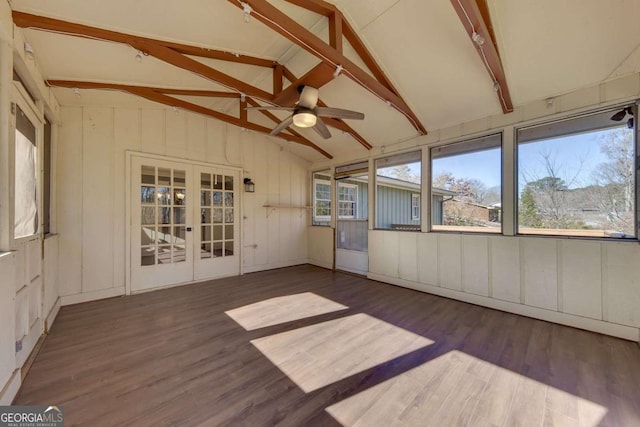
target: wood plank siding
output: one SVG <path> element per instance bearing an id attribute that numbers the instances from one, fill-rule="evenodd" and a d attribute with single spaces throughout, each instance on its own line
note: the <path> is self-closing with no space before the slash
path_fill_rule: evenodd
<path id="1" fill-rule="evenodd" d="M 306 265 L 245 275 L 148 293 L 63 307 L 16 399 L 15 404 L 64 405 L 67 425 L 111 426 L 140 425 L 278 425 L 301 426 L 360 425 L 370 426 L 411 425 L 640 425 L 640 350 L 636 343 L 523 317 Z"/>

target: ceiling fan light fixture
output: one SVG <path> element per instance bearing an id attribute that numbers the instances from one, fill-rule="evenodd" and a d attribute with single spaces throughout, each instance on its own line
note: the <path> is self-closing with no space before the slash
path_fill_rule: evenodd
<path id="1" fill-rule="evenodd" d="M 317 119 L 316 115 L 311 112 L 302 111 L 294 114 L 293 117 L 293 121 L 294 125 L 298 127 L 307 128 L 312 127 L 316 125 Z"/>

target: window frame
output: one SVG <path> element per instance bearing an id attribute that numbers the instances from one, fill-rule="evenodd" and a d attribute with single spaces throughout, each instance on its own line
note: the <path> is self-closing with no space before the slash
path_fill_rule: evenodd
<path id="1" fill-rule="evenodd" d="M 564 239 L 592 240 L 612 242 L 640 242 L 640 135 L 639 126 L 640 100 L 635 99 L 620 103 L 610 105 L 600 108 L 587 109 L 576 114 L 566 115 L 547 120 L 536 121 L 517 125 L 513 127 L 513 197 L 513 222 L 514 236 L 521 237 Z M 588 236 L 556 234 L 521 233 L 519 225 L 519 208 L 520 196 L 519 191 L 520 179 L 519 166 L 520 154 L 519 150 L 520 142 L 518 137 L 521 130 L 545 126 L 550 126 L 554 124 L 576 120 L 609 112 L 613 113 L 629 106 L 634 109 L 633 143 L 634 147 L 634 201 L 635 205 L 633 214 L 635 237 L 629 237 Z M 595 132 L 596 130 L 580 131 L 541 138 L 537 141 L 565 136 L 570 136 Z M 535 141 L 529 141 L 522 144 L 530 143 Z M 566 229 L 569 231 L 577 229 Z"/>
<path id="2" fill-rule="evenodd" d="M 411 215 L 412 221 L 419 221 L 421 220 L 420 216 L 421 200 L 421 193 L 412 193 L 411 196 Z M 417 205 L 415 202 L 417 199 Z M 417 213 L 416 215 L 416 211 L 417 209 Z"/>
<path id="3" fill-rule="evenodd" d="M 13 80 L 12 101 L 20 109 L 35 128 L 36 162 L 36 191 L 37 227 L 34 233 L 29 235 L 17 237 L 15 235 L 15 196 L 9 207 L 9 224 L 10 248 L 15 249 L 17 245 L 21 243 L 39 239 L 43 234 L 43 216 L 42 212 L 43 206 L 43 136 L 44 116 L 38 112 L 36 105 L 32 101 L 31 96 L 20 80 Z M 12 121 L 11 151 L 9 160 L 12 172 L 10 179 L 10 185 L 15 189 L 15 138 L 16 126 L 15 121 Z"/>
<path id="4" fill-rule="evenodd" d="M 429 172 L 428 180 L 429 196 L 429 205 L 431 212 L 433 209 L 432 203 L 433 197 L 433 162 L 434 158 L 433 154 L 433 150 L 442 149 L 449 146 L 459 145 L 462 146 L 467 144 L 472 145 L 474 141 L 496 137 L 500 139 L 499 145 L 476 150 L 462 151 L 457 154 L 467 154 L 473 152 L 480 152 L 490 150 L 496 148 L 500 149 L 500 201 L 502 213 L 499 230 L 494 232 L 481 230 L 467 230 L 451 228 L 452 229 L 434 229 L 433 217 L 429 217 L 429 232 L 438 233 L 445 233 L 494 236 L 505 236 L 505 230 L 504 211 L 505 203 L 505 178 L 509 179 L 505 174 L 505 127 L 498 129 L 494 129 L 486 133 L 472 136 L 468 136 L 441 144 L 430 146 L 428 148 Z M 452 154 L 449 158 L 456 154 Z"/>
<path id="5" fill-rule="evenodd" d="M 338 219 L 356 219 L 358 216 L 358 186 L 355 184 L 339 182 L 338 181 L 336 191 L 336 203 L 337 201 L 336 211 Z M 351 201 L 347 200 L 340 200 L 340 187 L 348 188 L 355 190 L 355 200 Z M 353 215 L 340 215 L 340 203 L 351 203 L 353 206 Z"/>
<path id="6" fill-rule="evenodd" d="M 420 163 L 420 182 L 415 185 L 419 186 L 421 197 L 425 189 L 425 179 L 424 174 L 425 170 L 424 149 L 429 150 L 429 146 L 424 146 L 412 147 L 411 149 L 391 154 L 387 154 L 373 159 L 373 199 L 369 202 L 374 204 L 374 216 L 373 229 L 383 231 L 418 232 L 422 232 L 423 228 L 422 216 L 419 220 L 419 224 L 411 225 L 411 229 L 407 228 L 395 228 L 378 226 L 381 215 L 379 207 L 379 188 L 381 185 L 379 181 L 379 177 L 386 177 L 378 175 L 378 170 L 394 166 L 382 165 L 380 163 L 394 159 L 398 159 L 407 158 L 405 162 L 395 164 L 395 166 L 406 164 Z M 411 161 L 414 157 L 418 160 Z"/>
<path id="7" fill-rule="evenodd" d="M 330 227 L 331 219 L 331 206 L 332 202 L 331 175 L 325 175 L 320 172 L 312 172 L 312 191 L 313 189 L 312 198 L 313 198 L 312 203 L 312 226 Z M 329 201 L 329 215 L 316 215 L 317 200 L 324 201 Z M 319 184 L 325 185 L 329 186 L 329 199 L 317 199 L 316 194 L 317 196 L 316 187 Z M 321 175 L 326 177 L 326 179 L 316 178 L 316 175 Z M 316 222 L 327 222 L 327 224 L 316 224 Z"/>

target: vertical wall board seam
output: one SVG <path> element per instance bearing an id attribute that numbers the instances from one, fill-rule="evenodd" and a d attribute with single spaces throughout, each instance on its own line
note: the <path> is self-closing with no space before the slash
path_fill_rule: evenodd
<path id="1" fill-rule="evenodd" d="M 557 276 L 557 312 L 564 312 L 563 303 L 563 255 L 562 251 L 564 246 L 562 241 L 558 240 L 556 243 L 556 248 L 557 258 L 556 256 L 557 270 L 556 272 Z"/>
<path id="2" fill-rule="evenodd" d="M 601 316 L 602 320 L 607 321 L 609 317 L 608 314 L 607 293 L 608 289 L 608 247 L 604 243 L 600 243 L 601 249 L 601 266 L 602 264 L 601 273 Z"/>
<path id="3" fill-rule="evenodd" d="M 520 284 L 520 304 L 526 304 L 526 300 L 525 296 L 526 294 L 525 273 L 525 269 L 524 258 L 525 260 L 524 247 L 523 242 L 518 238 L 519 255 L 519 259 L 518 264 L 519 264 Z"/>

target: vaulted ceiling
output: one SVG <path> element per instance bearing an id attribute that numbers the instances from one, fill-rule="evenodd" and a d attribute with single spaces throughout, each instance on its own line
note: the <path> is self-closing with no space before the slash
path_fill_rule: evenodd
<path id="1" fill-rule="evenodd" d="M 309 129 L 292 128 L 279 136 L 295 144 L 294 152 L 311 161 L 361 150 L 364 156 L 370 146 L 387 145 L 451 125 L 509 111 L 513 107 L 640 71 L 640 34 L 636 29 L 640 0 L 511 1 L 507 0 L 323 0 L 245 0 L 252 10 L 247 20 L 241 2 L 236 0 L 157 1 L 12 0 L 15 23 L 25 29 L 25 36 L 35 52 L 35 59 L 62 105 L 105 105 L 112 106 L 171 105 L 218 118 L 257 132 L 268 132 L 285 114 L 243 110 L 244 105 L 293 105 L 299 83 L 320 86 L 320 99 L 329 106 L 365 112 L 365 120 L 328 123 L 334 136 L 326 141 Z M 345 67 L 335 78 L 336 64 Z M 139 50 L 145 52 L 140 61 L 135 58 Z M 78 97 L 72 88 L 82 88 Z"/>

